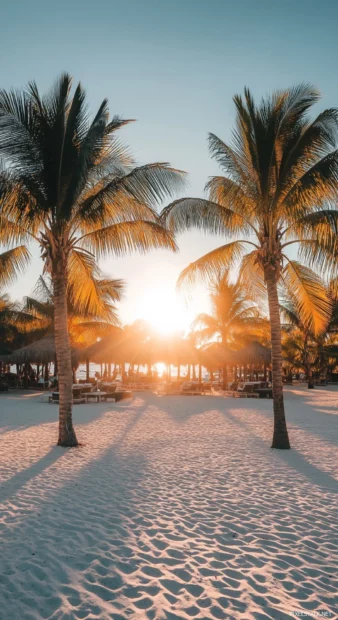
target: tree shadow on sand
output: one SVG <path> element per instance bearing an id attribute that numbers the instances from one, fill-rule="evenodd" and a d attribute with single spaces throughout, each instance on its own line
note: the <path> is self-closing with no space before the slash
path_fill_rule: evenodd
<path id="1" fill-rule="evenodd" d="M 142 455 L 120 454 L 119 447 L 113 444 L 82 468 L 79 474 L 62 481 L 61 486 L 54 488 L 46 481 L 42 480 L 38 503 L 38 511 L 29 512 L 22 521 L 19 514 L 14 536 L 4 544 L 2 557 L 6 571 L 13 576 L 4 582 L 10 597 L 8 609 L 14 617 L 26 617 L 27 612 L 41 613 L 41 617 L 63 617 L 65 606 L 72 609 L 72 618 L 86 617 L 92 614 L 96 617 L 119 617 L 115 603 L 124 585 L 124 576 L 138 569 L 137 560 L 133 558 L 135 542 L 137 538 L 138 522 L 134 518 L 138 505 L 142 506 L 142 491 L 139 499 L 139 488 L 146 471 L 146 461 Z M 39 594 L 38 600 L 33 596 L 37 586 Z M 93 580 L 93 574 L 98 575 L 100 580 Z M 126 428 L 120 440 L 129 432 Z M 16 568 L 13 575 L 13 564 Z"/>
<path id="2" fill-rule="evenodd" d="M 44 457 L 35 462 L 30 466 L 22 470 L 10 478 L 0 486 L 0 501 L 4 502 L 12 496 L 16 494 L 21 488 L 31 480 L 42 473 L 45 470 L 66 454 L 66 451 L 62 448 L 58 446 L 54 446 Z"/>
<path id="3" fill-rule="evenodd" d="M 30 466 L 25 468 L 12 476 L 0 486 L 0 502 L 6 501 L 20 491 L 20 489 L 51 466 L 59 459 L 65 456 L 70 450 L 55 445 L 41 458 L 36 461 Z M 138 422 L 144 411 L 144 407 L 137 407 L 136 412 L 126 424 L 121 434 L 116 439 L 116 441 L 111 448 L 118 449 L 128 434 Z M 107 405 L 103 410 L 94 412 L 94 416 L 89 415 L 83 424 L 88 424 L 96 420 L 100 417 L 108 413 L 113 413 L 124 409 L 128 409 L 128 405 L 118 404 L 113 410 L 107 409 Z M 18 427 L 17 431 L 25 430 L 26 426 Z M 79 426 L 79 421 L 76 422 Z"/>
<path id="4" fill-rule="evenodd" d="M 273 450 L 273 454 L 284 461 L 289 466 L 295 469 L 300 474 L 308 479 L 311 483 L 330 491 L 334 493 L 338 493 L 338 481 L 328 473 L 315 466 L 305 459 L 304 456 L 293 447 L 291 450 Z M 222 413 L 226 417 L 233 423 L 243 427 L 254 437 L 254 441 L 259 445 L 260 449 L 267 450 L 268 446 L 267 442 L 263 441 L 245 422 L 229 412 L 223 410 Z"/>

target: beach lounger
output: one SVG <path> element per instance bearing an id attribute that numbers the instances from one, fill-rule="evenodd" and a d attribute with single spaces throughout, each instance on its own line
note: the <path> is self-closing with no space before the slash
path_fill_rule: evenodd
<path id="1" fill-rule="evenodd" d="M 121 390 L 117 391 L 116 391 L 109 393 L 106 394 L 104 400 L 107 401 L 108 399 L 112 399 L 116 402 L 130 398 L 132 398 L 132 391 L 126 390 Z"/>

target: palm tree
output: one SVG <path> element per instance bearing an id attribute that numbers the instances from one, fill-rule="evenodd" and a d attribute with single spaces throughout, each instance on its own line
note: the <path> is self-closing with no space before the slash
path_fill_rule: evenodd
<path id="1" fill-rule="evenodd" d="M 29 260 L 29 253 L 25 245 L 20 245 L 9 249 L 0 253 L 0 336 L 2 343 L 12 341 L 18 334 L 19 326 L 29 318 L 24 316 L 20 311 L 18 305 L 11 301 L 8 295 L 4 293 L 4 287 L 13 282 L 18 275 L 26 267 Z M 13 232 L 7 219 L 0 216 L 0 245 L 9 244 L 13 243 Z"/>
<path id="2" fill-rule="evenodd" d="M 0 90 L 0 155 L 5 161 L 6 166 L 0 176 L 0 201 L 3 214 L 7 217 L 14 229 L 33 238 L 39 244 L 46 271 L 50 274 L 53 286 L 55 342 L 59 373 L 60 406 L 59 411 L 59 446 L 77 446 L 77 441 L 72 421 L 72 374 L 67 312 L 67 288 L 78 280 L 85 289 L 93 269 L 94 255 L 99 258 L 110 253 L 120 256 L 131 250 L 146 251 L 156 248 L 177 249 L 173 237 L 162 226 L 155 209 L 158 202 L 182 186 L 184 175 L 165 164 L 157 163 L 136 167 L 128 152 L 116 137 L 116 131 L 128 122 L 116 116 L 109 120 L 108 105 L 105 99 L 91 123 L 89 119 L 83 87 L 79 84 L 71 97 L 71 77 L 64 73 L 47 95 L 41 96 L 35 83 L 30 83 L 24 92 Z"/>
<path id="3" fill-rule="evenodd" d="M 81 282 L 74 282 L 73 286 L 68 286 L 67 295 L 68 331 L 72 342 L 88 346 L 93 343 L 99 338 L 109 335 L 115 327 L 120 325 L 116 306 L 116 302 L 120 301 L 123 293 L 124 281 L 102 278 L 98 268 L 92 276 L 92 286 L 86 290 L 82 287 Z M 40 276 L 32 296 L 25 297 L 22 311 L 33 317 L 29 326 L 31 338 L 37 333 L 40 338 L 54 333 L 54 310 L 52 281 L 49 276 Z"/>
<path id="4" fill-rule="evenodd" d="M 267 320 L 263 318 L 258 309 L 256 304 L 254 304 L 240 282 L 232 282 L 230 278 L 230 274 L 228 269 L 224 269 L 212 280 L 210 290 L 211 310 L 211 314 L 199 314 L 193 322 L 192 327 L 200 342 L 207 342 L 215 339 L 219 339 L 222 345 L 236 348 L 241 338 L 246 338 L 251 335 L 256 337 L 269 327 Z M 223 383 L 226 384 L 226 365 L 223 368 Z"/>
<path id="5" fill-rule="evenodd" d="M 305 321 L 297 305 L 297 301 L 292 290 L 285 290 L 280 306 L 281 313 L 286 322 L 281 328 L 286 334 L 283 341 L 283 359 L 289 361 L 293 358 L 304 370 L 308 379 L 308 388 L 314 387 L 312 371 L 314 367 L 324 374 L 331 358 L 334 364 L 338 353 L 337 339 L 338 323 L 338 280 L 334 277 L 326 285 L 327 295 L 331 303 L 330 312 L 325 323 L 320 331 L 315 329 L 315 308 L 313 308 L 313 316 L 309 315 Z"/>
<path id="6" fill-rule="evenodd" d="M 197 333 L 200 340 L 204 342 L 219 338 L 223 345 L 237 346 L 239 336 L 240 337 L 251 335 L 256 336 L 262 330 L 267 327 L 268 322 L 260 313 L 257 306 L 246 292 L 240 281 L 232 282 L 230 278 L 229 270 L 225 269 L 212 279 L 210 288 L 211 314 L 199 314 L 193 322 L 192 327 Z"/>
<path id="7" fill-rule="evenodd" d="M 298 244 L 300 260 L 305 257 L 314 266 L 331 257 L 338 228 L 338 212 L 335 207 L 329 209 L 327 202 L 337 197 L 338 153 L 336 149 L 338 114 L 334 109 L 325 110 L 313 121 L 309 120 L 307 112 L 319 99 L 319 93 L 311 86 L 301 85 L 289 90 L 275 93 L 256 106 L 249 90 L 245 89 L 244 96 L 234 96 L 237 116 L 232 144 L 227 144 L 213 134 L 208 135 L 211 154 L 221 166 L 225 174 L 210 179 L 206 187 L 209 193 L 209 199 L 184 198 L 171 204 L 162 212 L 162 218 L 172 231 L 181 232 L 193 226 L 216 234 L 236 236 L 235 240 L 219 247 L 188 266 L 182 273 L 179 280 L 180 284 L 192 282 L 198 274 L 208 278 L 224 265 L 231 267 L 241 260 L 240 279 L 249 290 L 267 290 L 271 332 L 274 409 L 274 428 L 272 448 L 286 449 L 290 447 L 284 409 L 282 370 L 281 330 L 278 294 L 278 284 L 283 281 L 294 290 L 299 308 L 305 317 L 310 313 L 313 304 L 316 309 L 316 329 L 320 330 L 329 312 L 329 301 L 320 281 L 309 267 L 287 257 L 287 249 L 292 244 Z"/>

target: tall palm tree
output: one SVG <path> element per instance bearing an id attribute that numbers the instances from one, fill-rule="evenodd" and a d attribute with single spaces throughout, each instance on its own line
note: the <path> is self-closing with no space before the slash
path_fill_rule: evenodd
<path id="1" fill-rule="evenodd" d="M 337 134 L 338 112 L 333 109 L 326 110 L 311 122 L 307 112 L 319 99 L 319 92 L 309 85 L 301 85 L 289 90 L 275 93 L 256 105 L 249 90 L 245 89 L 244 96 L 234 96 L 237 118 L 232 144 L 226 143 L 213 134 L 208 135 L 211 154 L 223 169 L 225 175 L 211 178 L 207 184 L 209 199 L 184 198 L 171 204 L 162 212 L 162 217 L 172 231 L 181 232 L 193 226 L 216 234 L 236 236 L 236 240 L 229 242 L 204 256 L 187 267 L 180 276 L 180 284 L 192 282 L 197 274 L 208 277 L 225 264 L 228 268 L 241 261 L 240 279 L 247 287 L 267 290 L 271 330 L 274 412 L 273 448 L 288 449 L 290 446 L 284 410 L 282 375 L 281 327 L 279 310 L 278 285 L 283 280 L 295 291 L 299 307 L 305 316 L 310 312 L 313 304 L 316 308 L 316 329 L 320 330 L 329 312 L 329 303 L 321 282 L 309 267 L 288 257 L 287 250 L 291 244 L 298 244 L 300 255 L 313 264 L 329 258 L 333 249 L 338 229 L 338 212 L 335 207 L 329 208 L 327 201 L 335 199 L 337 195 L 338 167 Z"/>
<path id="2" fill-rule="evenodd" d="M 30 83 L 24 92 L 0 90 L 0 155 L 5 161 L 6 166 L 0 176 L 0 207 L 14 229 L 34 238 L 40 247 L 46 270 L 50 273 L 53 283 L 55 342 L 59 373 L 60 406 L 59 411 L 59 446 L 77 446 L 77 440 L 72 421 L 72 373 L 67 314 L 67 287 L 79 279 L 86 288 L 95 255 L 99 258 L 110 253 L 120 256 L 131 250 L 145 252 L 154 248 L 177 249 L 173 237 L 161 225 L 155 209 L 158 202 L 182 187 L 183 175 L 165 164 L 157 163 L 136 167 L 128 152 L 116 137 L 116 131 L 128 122 L 115 115 L 110 121 L 107 100 L 103 101 L 93 120 L 89 120 L 84 91 L 80 83 L 71 96 L 71 78 L 67 73 L 60 77 L 47 95 L 41 96 L 35 83 Z"/>

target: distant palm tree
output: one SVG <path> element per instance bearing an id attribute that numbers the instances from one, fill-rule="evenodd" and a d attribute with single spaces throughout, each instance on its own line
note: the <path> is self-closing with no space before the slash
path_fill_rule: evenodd
<path id="1" fill-rule="evenodd" d="M 246 292 L 244 286 L 238 281 L 233 283 L 229 276 L 229 269 L 224 269 L 217 277 L 212 279 L 210 288 L 211 314 L 199 314 L 193 322 L 192 327 L 201 341 L 204 342 L 212 340 L 217 336 L 224 345 L 237 346 L 239 337 L 257 336 L 259 332 L 268 327 L 268 322 L 260 313 L 257 306 Z"/>
<path id="2" fill-rule="evenodd" d="M 71 77 L 64 73 L 46 96 L 41 96 L 35 83 L 30 83 L 24 92 L 0 90 L 0 154 L 7 166 L 0 175 L 0 210 L 15 227 L 34 238 L 40 247 L 46 270 L 50 273 L 53 285 L 56 355 L 57 353 L 60 399 L 58 444 L 64 446 L 77 446 L 77 441 L 72 421 L 72 373 L 67 313 L 67 287 L 78 280 L 86 289 L 93 269 L 94 253 L 98 258 L 111 253 L 118 257 L 134 249 L 143 252 L 156 248 L 177 249 L 174 240 L 161 224 L 155 210 L 156 203 L 183 186 L 183 174 L 164 164 L 157 163 L 136 167 L 127 151 L 116 137 L 116 131 L 128 122 L 116 116 L 109 120 L 107 100 L 103 101 L 94 119 L 90 123 L 83 89 L 79 83 L 71 97 Z"/>
<path id="3" fill-rule="evenodd" d="M 0 334 L 1 344 L 8 344 L 8 341 L 12 341 L 18 334 L 19 324 L 22 325 L 26 318 L 19 308 L 4 291 L 4 287 L 12 283 L 19 273 L 23 271 L 29 260 L 29 253 L 25 245 L 21 245 L 9 249 L 0 253 Z M 6 218 L 0 216 L 0 245 L 10 244 L 13 240 L 11 228 Z"/>
<path id="4" fill-rule="evenodd" d="M 20 308 L 20 304 L 11 300 L 8 294 L 2 293 L 0 296 L 0 340 L 1 348 L 17 348 L 22 345 L 22 336 L 25 331 L 30 329 L 34 321 L 33 317 L 27 312 Z"/>
<path id="5" fill-rule="evenodd" d="M 311 269 L 288 257 L 285 252 L 290 244 L 299 243 L 300 258 L 304 257 L 312 264 L 320 265 L 332 255 L 338 229 L 338 210 L 327 206 L 326 202 L 337 197 L 338 164 L 337 137 L 338 112 L 334 109 L 325 110 L 312 122 L 307 115 L 309 108 L 319 100 L 319 93 L 311 86 L 301 85 L 290 90 L 275 93 L 256 106 L 249 90 L 245 88 L 244 97 L 234 96 L 237 116 L 232 145 L 227 144 L 213 134 L 209 135 L 210 152 L 224 170 L 225 176 L 212 177 L 207 185 L 209 200 L 187 198 L 176 201 L 163 210 L 162 217 L 172 231 L 181 232 L 193 226 L 212 233 L 231 236 L 236 235 L 237 239 L 212 251 L 187 267 L 180 276 L 180 284 L 192 282 L 198 274 L 210 278 L 221 266 L 232 266 L 241 259 L 240 279 L 249 290 L 267 288 L 271 330 L 274 407 L 274 428 L 272 448 L 286 449 L 290 447 L 285 417 L 283 396 L 281 332 L 278 293 L 278 284 L 283 280 L 294 290 L 300 310 L 305 317 L 311 312 L 312 305 L 316 306 L 316 329 L 320 330 L 328 315 L 330 305 L 322 285 Z"/>
<path id="6" fill-rule="evenodd" d="M 260 313 L 256 304 L 254 304 L 240 282 L 232 282 L 230 278 L 229 269 L 224 269 L 217 277 L 212 280 L 210 292 L 211 308 L 211 314 L 199 314 L 193 322 L 191 327 L 199 340 L 204 343 L 212 340 L 219 339 L 223 345 L 237 348 L 241 340 L 246 339 L 251 336 L 256 338 L 269 328 L 268 322 Z M 226 366 L 223 367 L 223 383 L 226 383 Z"/>
<path id="7" fill-rule="evenodd" d="M 293 358 L 305 371 L 308 381 L 308 387 L 313 387 L 313 368 L 325 374 L 329 364 L 330 357 L 335 366 L 338 355 L 338 280 L 334 277 L 326 285 L 327 294 L 331 304 L 330 313 L 327 317 L 326 324 L 323 324 L 321 331 L 316 330 L 316 309 L 313 308 L 313 317 L 310 313 L 305 320 L 298 306 L 296 296 L 292 290 L 284 290 L 284 295 L 280 304 L 281 314 L 285 321 L 281 328 L 285 334 L 283 341 L 283 359 L 289 361 Z"/>
<path id="8" fill-rule="evenodd" d="M 16 305 L 12 302 L 7 294 L 0 294 L 0 337 L 1 347 L 8 346 L 11 340 L 14 339 L 18 332 L 16 325 L 16 321 L 18 309 Z"/>

